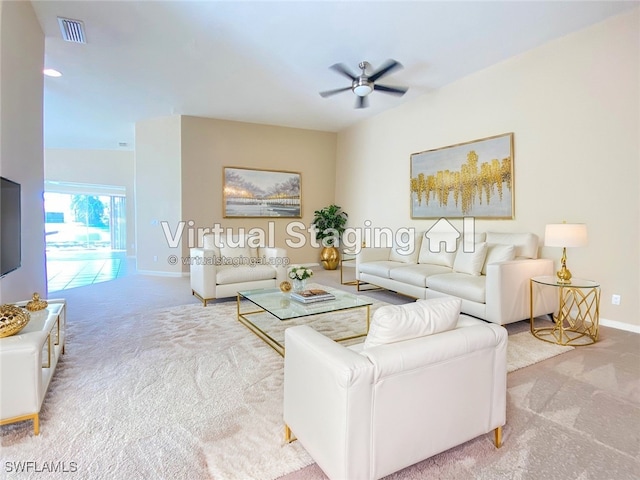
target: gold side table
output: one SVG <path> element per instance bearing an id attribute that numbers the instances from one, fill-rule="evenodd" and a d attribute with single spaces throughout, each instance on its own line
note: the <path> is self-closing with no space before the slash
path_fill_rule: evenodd
<path id="1" fill-rule="evenodd" d="M 345 262 L 347 263 L 346 267 L 353 268 L 355 269 L 355 265 L 356 253 L 347 251 L 341 251 L 340 268 L 340 283 L 343 285 L 357 285 L 358 281 L 357 279 L 346 281 L 344 281 L 344 272 L 343 270 L 345 266 Z"/>
<path id="2" fill-rule="evenodd" d="M 556 276 L 539 276 L 530 279 L 530 326 L 531 332 L 535 337 L 548 342 L 562 345 L 579 346 L 594 344 L 598 338 L 600 292 L 601 292 L 599 283 L 589 280 L 572 278 L 570 284 L 558 284 Z M 558 295 L 558 309 L 553 315 L 553 327 L 536 327 L 533 312 L 534 294 L 539 294 L 541 288 L 556 288 Z"/>

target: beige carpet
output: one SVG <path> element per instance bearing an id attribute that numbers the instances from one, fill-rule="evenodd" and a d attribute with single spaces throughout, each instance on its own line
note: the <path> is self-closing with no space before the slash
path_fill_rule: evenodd
<path id="1" fill-rule="evenodd" d="M 128 318 L 116 318 L 103 322 L 71 322 L 68 327 L 67 351 L 57 370 L 41 414 L 41 436 L 33 437 L 31 421 L 1 427 L 3 470 L 6 462 L 32 461 L 41 467 L 47 462 L 75 462 L 77 472 L 65 474 L 65 478 L 116 479 L 144 478 L 163 479 L 273 479 L 311 464 L 312 460 L 298 442 L 286 445 L 283 441 L 282 408 L 282 358 L 236 320 L 236 302 L 227 302 L 204 308 L 198 304 L 162 309 Z M 546 348 L 543 341 L 527 342 L 527 332 L 510 336 L 509 369 L 515 369 L 565 350 Z M 320 330 L 344 332 L 359 331 L 364 325 L 364 312 L 360 310 L 320 318 L 314 325 Z M 290 324 L 264 318 L 264 324 L 277 337 Z M 19 478 L 42 478 L 42 473 L 35 470 L 21 474 Z M 383 303 L 376 302 L 372 310 Z"/>

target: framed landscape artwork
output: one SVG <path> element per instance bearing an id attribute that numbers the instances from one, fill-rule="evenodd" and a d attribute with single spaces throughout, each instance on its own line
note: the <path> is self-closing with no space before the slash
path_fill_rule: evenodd
<path id="1" fill-rule="evenodd" d="M 224 167 L 223 202 L 223 216 L 227 218 L 270 217 L 301 218 L 301 174 L 293 172 L 229 167 Z"/>
<path id="2" fill-rule="evenodd" d="M 411 155 L 410 195 L 411 203 L 411 218 L 418 219 L 441 218 L 457 218 L 468 217 L 498 219 L 514 219 L 513 156 L 513 132 L 495 136 L 417 153 Z"/>

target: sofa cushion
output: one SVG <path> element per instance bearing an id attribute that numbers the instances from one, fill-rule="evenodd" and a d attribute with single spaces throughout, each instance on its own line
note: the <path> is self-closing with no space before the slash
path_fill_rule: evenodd
<path id="1" fill-rule="evenodd" d="M 406 264 L 399 262 L 393 261 L 384 260 L 380 261 L 377 261 L 361 263 L 359 265 L 359 269 L 360 273 L 364 273 L 376 276 L 383 278 L 391 278 L 390 273 L 392 269 L 404 267 Z"/>
<path id="2" fill-rule="evenodd" d="M 418 263 L 423 264 L 427 264 L 438 265 L 448 267 L 453 267 L 454 259 L 455 261 L 456 252 L 447 252 L 444 245 L 442 243 L 438 252 L 431 252 L 430 247 L 430 240 L 425 237 L 422 242 L 418 258 Z"/>
<path id="3" fill-rule="evenodd" d="M 427 300 L 419 300 L 413 303 L 401 305 L 386 305 L 377 309 L 374 313 L 368 334 L 363 345 L 364 350 L 375 346 L 403 341 L 434 334 L 455 328 L 460 314 L 461 303 L 460 299 L 447 297 Z"/>
<path id="4" fill-rule="evenodd" d="M 487 322 L 478 318 L 463 314 L 460 314 L 455 328 L 457 329 L 486 324 Z"/>
<path id="5" fill-rule="evenodd" d="M 228 258 L 236 258 L 240 257 L 249 258 L 253 258 L 257 257 L 257 248 L 252 248 L 248 246 L 231 247 L 226 245 L 220 245 L 220 256 Z"/>
<path id="6" fill-rule="evenodd" d="M 449 273 L 453 270 L 449 267 L 427 264 L 411 264 L 396 268 L 395 268 L 390 271 L 390 278 L 400 282 L 425 288 L 426 286 L 426 278 L 431 275 L 446 273 Z"/>
<path id="7" fill-rule="evenodd" d="M 243 265 L 241 266 L 222 266 L 217 268 L 216 280 L 216 284 L 222 285 L 247 282 L 252 281 L 267 280 L 276 278 L 276 270 L 274 267 L 267 265 L 255 265 L 253 266 Z"/>
<path id="8" fill-rule="evenodd" d="M 486 276 L 477 276 L 454 272 L 452 273 L 430 276 L 426 278 L 427 287 L 435 291 L 455 296 L 460 298 L 479 303 L 485 303 L 486 293 Z"/>
<path id="9" fill-rule="evenodd" d="M 394 237 L 394 244 L 390 251 L 389 260 L 392 261 L 406 263 L 417 263 L 418 255 L 421 245 L 421 235 L 406 232 L 401 235 L 402 245 L 398 245 Z M 408 236 L 413 234 L 413 242 L 411 245 L 409 241 L 412 238 Z M 395 235 L 398 235 L 397 231 Z"/>
<path id="10" fill-rule="evenodd" d="M 527 258 L 536 259 L 538 251 L 538 236 L 532 233 L 515 233 L 493 232 L 486 232 L 486 242 L 490 244 L 515 245 L 515 258 Z"/>
<path id="11" fill-rule="evenodd" d="M 474 248 L 472 252 L 465 252 L 463 248 L 459 248 L 456 254 L 453 269 L 455 272 L 464 273 L 471 275 L 481 275 L 482 269 L 484 265 L 487 253 L 487 243 L 483 242 L 474 245 Z"/>
<path id="12" fill-rule="evenodd" d="M 220 240 L 215 235 L 210 233 L 211 234 L 204 234 L 202 238 L 202 244 L 204 249 L 209 250 L 214 250 L 214 255 L 219 256 L 220 255 L 219 248 L 219 243 L 216 242 Z"/>
<path id="13" fill-rule="evenodd" d="M 486 276 L 486 269 L 488 264 L 510 261 L 515 258 L 515 247 L 512 245 L 507 245 L 493 244 L 487 246 L 487 253 L 486 257 L 485 262 L 482 269 L 482 274 Z"/>

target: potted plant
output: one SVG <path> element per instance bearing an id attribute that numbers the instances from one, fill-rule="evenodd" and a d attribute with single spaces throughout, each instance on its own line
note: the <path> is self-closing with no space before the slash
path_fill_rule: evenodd
<path id="1" fill-rule="evenodd" d="M 336 245 L 340 240 L 345 230 L 345 225 L 348 218 L 348 214 L 341 210 L 340 206 L 334 204 L 314 212 L 314 218 L 311 226 L 314 227 L 316 239 L 321 241 L 323 247 L 321 253 L 321 260 L 323 268 L 330 270 L 335 270 L 339 262 L 339 252 Z"/>
<path id="2" fill-rule="evenodd" d="M 291 267 L 288 274 L 289 278 L 293 280 L 293 290 L 297 292 L 302 291 L 306 288 L 306 280 L 310 278 L 313 274 L 313 272 L 310 268 L 303 266 L 296 266 Z"/>

